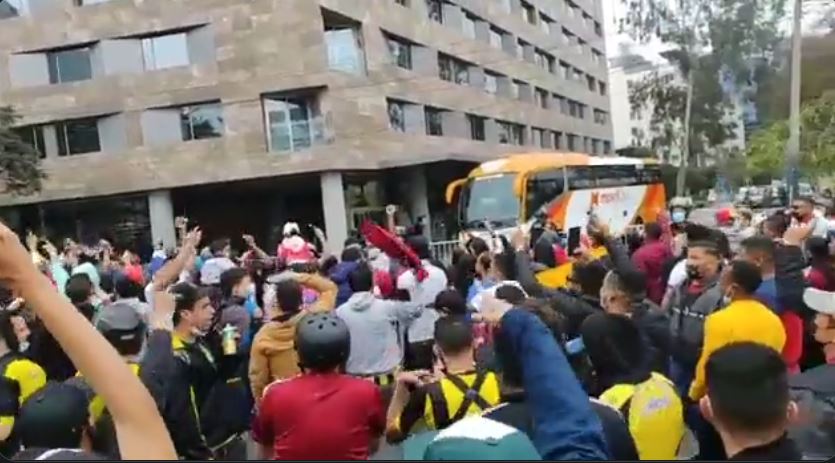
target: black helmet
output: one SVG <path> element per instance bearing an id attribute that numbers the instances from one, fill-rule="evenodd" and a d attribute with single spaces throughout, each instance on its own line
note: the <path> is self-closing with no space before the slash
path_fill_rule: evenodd
<path id="1" fill-rule="evenodd" d="M 314 370 L 330 370 L 343 364 L 347 361 L 350 351 L 350 332 L 344 321 L 334 315 L 323 313 L 315 313 L 304 316 L 299 322 L 296 328 L 295 341 L 295 346 L 299 359 L 299 363 L 302 368 Z"/>

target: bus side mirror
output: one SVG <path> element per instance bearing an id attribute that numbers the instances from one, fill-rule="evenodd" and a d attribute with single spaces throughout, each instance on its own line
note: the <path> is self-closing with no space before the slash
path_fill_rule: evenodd
<path id="1" fill-rule="evenodd" d="M 459 179 L 452 182 L 447 186 L 445 194 L 445 200 L 448 205 L 452 205 L 455 201 L 459 189 L 466 183 L 467 179 L 463 178 L 464 179 Z"/>

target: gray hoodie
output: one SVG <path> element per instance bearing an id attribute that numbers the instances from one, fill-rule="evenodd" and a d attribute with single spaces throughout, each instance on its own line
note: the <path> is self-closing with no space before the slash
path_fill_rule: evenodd
<path id="1" fill-rule="evenodd" d="M 346 368 L 348 374 L 363 376 L 368 376 L 392 372 L 402 362 L 403 352 L 399 341 L 398 326 L 406 326 L 421 315 L 422 308 L 418 303 L 385 300 L 377 298 L 370 292 L 359 292 L 353 294 L 347 301 L 336 309 L 336 314 L 348 325 L 351 337 L 351 349 Z"/>

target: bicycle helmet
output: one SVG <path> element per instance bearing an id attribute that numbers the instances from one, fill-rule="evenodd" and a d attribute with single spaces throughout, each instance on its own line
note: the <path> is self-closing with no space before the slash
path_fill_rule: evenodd
<path id="1" fill-rule="evenodd" d="M 301 368 L 317 371 L 323 371 L 332 369 L 344 364 L 348 359 L 350 351 L 350 332 L 344 321 L 334 315 L 323 313 L 316 313 L 304 316 L 297 325 L 295 337 L 295 347 L 297 351 Z"/>

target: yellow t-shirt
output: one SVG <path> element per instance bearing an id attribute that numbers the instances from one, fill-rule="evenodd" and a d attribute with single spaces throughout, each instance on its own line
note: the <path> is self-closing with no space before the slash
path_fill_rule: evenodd
<path id="1" fill-rule="evenodd" d="M 735 342 L 752 342 L 761 344 L 771 348 L 781 354 L 786 341 L 785 327 L 780 319 L 774 312 L 758 301 L 751 299 L 735 301 L 726 307 L 708 316 L 705 321 L 703 348 L 689 392 L 690 399 L 697 400 L 704 396 L 706 392 L 705 375 L 705 366 L 711 354 L 722 347 Z"/>
<path id="2" fill-rule="evenodd" d="M 3 376 L 14 381 L 19 385 L 20 393 L 18 400 L 20 405 L 35 392 L 46 385 L 47 380 L 45 372 L 39 365 L 27 359 L 21 358 L 10 362 L 3 373 Z M 14 422 L 14 416 L 2 416 L 0 419 L 0 426 L 13 426 Z"/>

